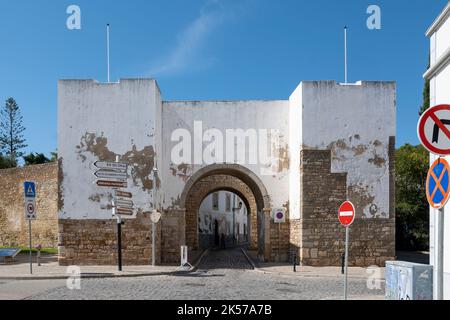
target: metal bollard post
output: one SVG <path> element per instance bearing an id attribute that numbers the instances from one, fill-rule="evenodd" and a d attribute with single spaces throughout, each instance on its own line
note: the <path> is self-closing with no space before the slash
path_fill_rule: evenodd
<path id="1" fill-rule="evenodd" d="M 342 270 L 341 272 L 343 276 L 345 273 L 345 252 L 342 256 Z"/>
<path id="2" fill-rule="evenodd" d="M 41 256 L 41 253 L 42 247 L 43 246 L 39 245 L 37 247 L 36 245 L 37 255 L 37 265 L 40 266 L 41 266 L 40 260 Z"/>
<path id="3" fill-rule="evenodd" d="M 295 274 L 297 272 L 296 268 L 297 264 L 297 256 L 298 255 L 294 254 L 294 269 L 293 270 Z"/>

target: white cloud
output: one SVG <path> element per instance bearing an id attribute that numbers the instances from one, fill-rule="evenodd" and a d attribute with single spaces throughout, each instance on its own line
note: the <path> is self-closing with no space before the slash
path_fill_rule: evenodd
<path id="1" fill-rule="evenodd" d="M 198 17 L 183 30 L 179 34 L 177 42 L 172 51 L 167 56 L 167 58 L 161 59 L 150 71 L 151 76 L 168 75 L 183 72 L 191 65 L 195 63 L 197 68 L 201 64 L 200 60 L 203 61 L 202 65 L 211 61 L 212 57 L 200 57 L 200 52 L 209 36 L 228 18 L 227 9 L 223 0 L 208 0 L 201 9 Z"/>

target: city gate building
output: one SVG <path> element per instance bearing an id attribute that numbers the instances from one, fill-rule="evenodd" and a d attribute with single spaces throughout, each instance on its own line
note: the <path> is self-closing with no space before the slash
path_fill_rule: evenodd
<path id="1" fill-rule="evenodd" d="M 200 249 L 198 212 L 203 200 L 215 192 L 223 191 L 235 193 L 244 203 L 249 215 L 248 234 L 249 248 L 258 252 L 259 258 L 268 261 L 291 261 L 295 255 L 303 266 L 339 266 L 344 249 L 345 232 L 338 222 L 337 211 L 340 204 L 349 198 L 356 206 L 357 218 L 351 229 L 350 264 L 360 266 L 381 265 L 395 257 L 395 232 L 394 163 L 396 124 L 396 86 L 394 82 L 359 82 L 351 84 L 340 84 L 333 81 L 303 81 L 286 100 L 274 101 L 163 101 L 156 81 L 152 79 L 123 79 L 116 83 L 100 83 L 93 80 L 61 80 L 58 87 L 59 223 L 60 265 L 116 264 L 116 219 L 112 217 L 111 206 L 114 190 L 96 185 L 95 166 L 96 161 L 119 161 L 128 164 L 128 186 L 122 190 L 132 193 L 136 215 L 126 220 L 123 229 L 123 255 L 125 264 L 148 264 L 151 258 L 151 228 L 150 213 L 155 206 L 163 214 L 157 229 L 157 263 L 180 263 L 180 246 L 185 245 L 192 251 Z M 286 210 L 287 220 L 281 224 L 274 223 L 273 211 Z M 158 176 L 155 181 L 152 172 L 157 167 Z"/>

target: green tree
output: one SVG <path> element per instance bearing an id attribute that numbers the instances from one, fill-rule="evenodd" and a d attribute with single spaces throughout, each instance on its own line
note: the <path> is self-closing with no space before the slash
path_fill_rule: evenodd
<path id="1" fill-rule="evenodd" d="M 422 146 L 414 146 L 407 144 L 396 151 L 396 204 L 397 246 L 399 250 L 426 250 L 429 246 L 429 206 L 426 197 L 426 179 L 429 166 L 429 152 Z"/>
<path id="2" fill-rule="evenodd" d="M 43 153 L 30 153 L 30 154 L 23 157 L 23 158 L 25 162 L 25 166 L 40 164 L 43 164 L 51 162 L 51 160 L 46 157 Z"/>
<path id="3" fill-rule="evenodd" d="M 58 161 L 58 154 L 56 150 L 55 152 L 51 152 L 51 156 L 50 160 L 51 162 L 55 162 Z"/>
<path id="4" fill-rule="evenodd" d="M 8 98 L 3 109 L 0 112 L 0 151 L 4 153 L 12 162 L 17 162 L 17 158 L 24 156 L 22 150 L 27 147 L 23 134 L 25 130 L 22 124 L 23 119 L 19 107 L 13 98 Z"/>
<path id="5" fill-rule="evenodd" d="M 419 115 L 422 115 L 426 110 L 430 108 L 430 81 L 427 79 L 426 78 L 423 93 L 423 103 L 421 107 L 420 108 Z M 430 61 L 429 59 L 428 66 L 428 70 L 430 67 Z"/>
<path id="6" fill-rule="evenodd" d="M 4 157 L 4 156 L 0 154 L 0 169 L 6 169 L 13 168 L 17 166 L 17 163 L 15 161 L 11 161 L 9 157 Z"/>

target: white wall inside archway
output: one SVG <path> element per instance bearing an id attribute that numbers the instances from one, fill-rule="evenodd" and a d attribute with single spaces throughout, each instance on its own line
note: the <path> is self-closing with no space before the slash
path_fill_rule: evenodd
<path id="1" fill-rule="evenodd" d="M 244 202 L 240 197 L 233 193 L 225 191 L 219 191 L 209 195 L 202 203 L 199 209 L 198 219 L 199 221 L 199 237 L 204 246 L 216 246 L 215 239 L 216 231 L 220 241 L 220 236 L 224 236 L 228 245 L 232 244 L 237 245 L 247 243 L 249 239 L 249 222 L 248 210 Z"/>

